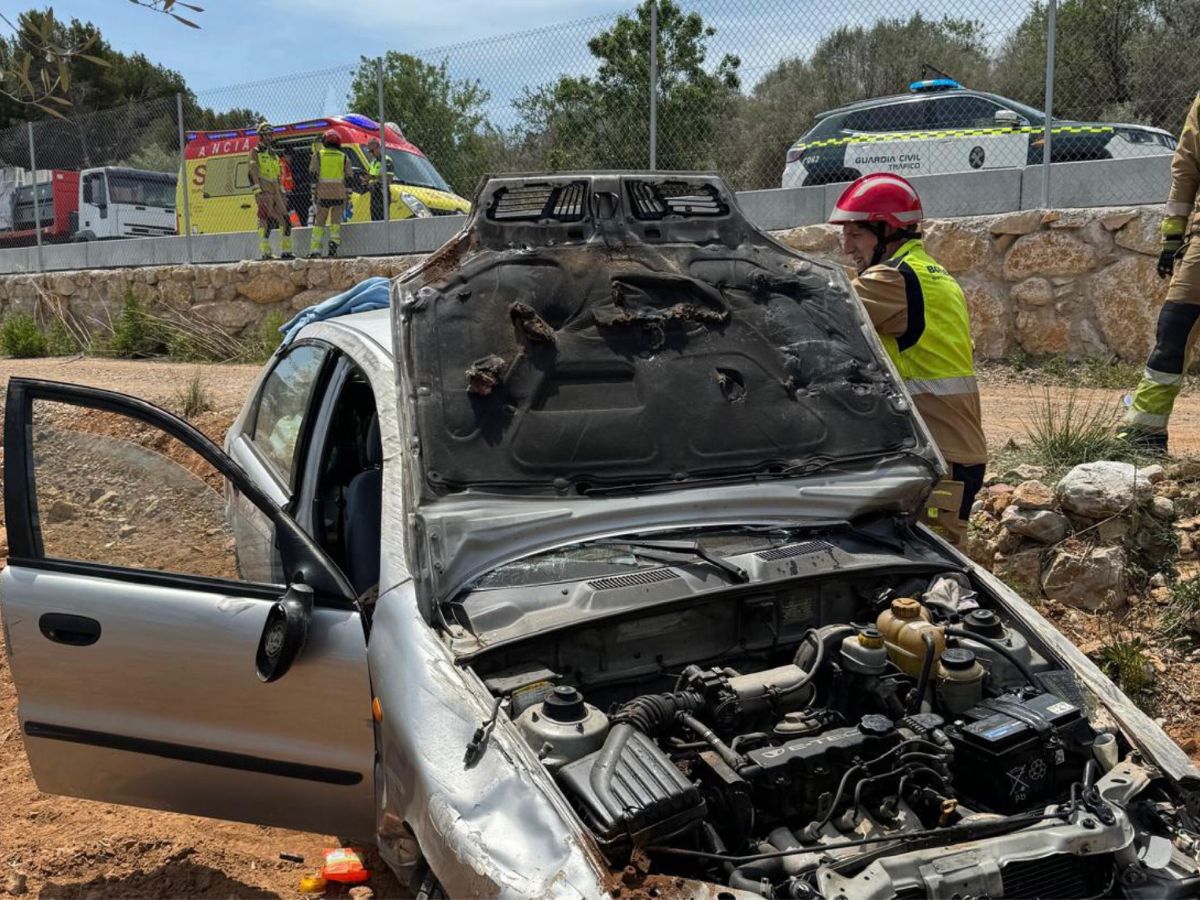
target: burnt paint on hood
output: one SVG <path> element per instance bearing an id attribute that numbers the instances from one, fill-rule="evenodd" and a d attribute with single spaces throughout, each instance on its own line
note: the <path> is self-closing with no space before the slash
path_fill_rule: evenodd
<path id="1" fill-rule="evenodd" d="M 785 248 L 746 222 L 725 184 L 714 175 L 626 174 L 493 178 L 483 186 L 466 230 L 402 279 L 398 287 L 397 350 L 406 370 L 426 496 L 471 489 L 526 495 L 623 490 L 650 484 L 690 484 L 758 474 L 777 474 L 812 463 L 898 454 L 917 454 L 936 466 L 938 459 L 840 270 Z"/>

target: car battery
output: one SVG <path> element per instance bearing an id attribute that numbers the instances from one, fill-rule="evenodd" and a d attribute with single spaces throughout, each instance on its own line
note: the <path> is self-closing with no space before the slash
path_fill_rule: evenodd
<path id="1" fill-rule="evenodd" d="M 954 744 L 955 783 L 964 797 L 997 813 L 1010 814 L 1050 801 L 1059 791 L 1081 778 L 1094 735 L 1080 708 L 1054 694 L 1044 693 L 1027 698 L 1015 693 L 988 699 L 958 716 L 944 731 Z"/>

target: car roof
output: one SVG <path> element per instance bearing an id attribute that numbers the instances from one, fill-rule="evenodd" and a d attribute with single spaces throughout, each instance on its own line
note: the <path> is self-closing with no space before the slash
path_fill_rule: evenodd
<path id="1" fill-rule="evenodd" d="M 818 113 L 815 117 L 818 121 L 833 115 L 843 114 L 862 109 L 902 102 L 907 102 L 934 97 L 953 96 L 973 96 L 982 97 L 1003 103 L 1007 99 L 987 92 L 964 88 L 950 90 L 910 92 L 866 99 Z"/>
<path id="2" fill-rule="evenodd" d="M 318 320 L 300 332 L 302 338 L 310 327 L 317 325 L 332 326 L 350 331 L 377 344 L 390 359 L 392 355 L 392 343 L 390 309 L 385 308 L 341 316 L 326 320 Z"/>

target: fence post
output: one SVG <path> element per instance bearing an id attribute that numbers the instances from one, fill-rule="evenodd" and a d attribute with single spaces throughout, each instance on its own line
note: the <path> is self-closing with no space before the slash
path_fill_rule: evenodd
<path id="1" fill-rule="evenodd" d="M 1043 177 L 1041 203 L 1042 209 L 1050 209 L 1050 189 L 1052 142 L 1052 117 L 1054 90 L 1055 66 L 1056 12 L 1057 0 L 1048 0 L 1047 48 L 1045 88 L 1045 117 L 1043 141 Z"/>
<path id="2" fill-rule="evenodd" d="M 177 93 L 176 98 L 179 145 L 179 168 L 180 192 L 182 196 L 183 220 L 187 264 L 193 264 L 193 254 L 190 216 L 189 187 L 186 164 L 186 144 L 183 116 L 182 93 Z"/>
<path id="3" fill-rule="evenodd" d="M 656 0 L 650 0 L 650 44 L 649 67 L 649 168 L 653 171 L 657 169 L 657 78 L 658 12 Z"/>
<path id="4" fill-rule="evenodd" d="M 384 93 L 384 58 L 380 56 L 377 60 L 377 90 L 379 135 L 381 158 L 381 174 L 383 202 L 383 213 L 386 254 L 390 255 L 392 251 L 390 217 L 390 181 L 388 177 L 388 162 L 386 136 Z"/>
<path id="5" fill-rule="evenodd" d="M 42 227 L 38 189 L 37 170 L 33 124 L 31 120 L 27 125 L 32 181 L 32 190 L 35 218 L 35 230 L 37 249 L 37 266 L 38 272 L 44 271 Z"/>

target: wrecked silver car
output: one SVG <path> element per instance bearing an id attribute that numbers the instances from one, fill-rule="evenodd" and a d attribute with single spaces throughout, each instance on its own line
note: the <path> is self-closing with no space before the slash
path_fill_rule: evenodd
<path id="1" fill-rule="evenodd" d="M 448 896 L 889 898 L 948 897 L 1191 897 L 1200 893 L 1200 775 L 1174 743 L 1030 605 L 915 521 L 944 466 L 841 271 L 790 250 L 750 226 L 718 177 L 628 173 L 495 178 L 483 186 L 465 231 L 394 284 L 391 310 L 312 324 L 269 367 L 221 452 L 169 414 L 106 392 L 15 379 L 10 385 L 5 436 L 10 564 L 0 583 L 27 748 L 43 790 L 295 827 L 371 831 L 391 867 Z M 152 424 L 203 455 L 225 479 L 227 533 L 237 560 L 196 577 L 125 569 L 126 561 L 65 562 L 48 547 L 72 522 L 38 513 L 41 469 L 91 451 L 75 438 L 69 456 L 38 452 L 39 443 L 85 422 L 36 411 L 39 403 L 71 404 Z M 204 665 L 174 669 L 169 690 L 151 679 L 200 646 Z M 323 728 L 295 724 L 315 707 L 330 715 Z M 123 664 L 103 656 L 111 629 Z M 140 628 L 156 641 L 134 656 Z M 56 485 L 55 499 L 77 482 L 76 471 Z"/>

